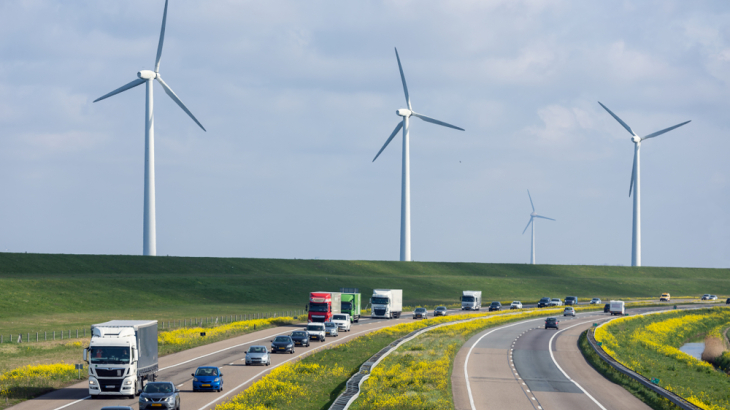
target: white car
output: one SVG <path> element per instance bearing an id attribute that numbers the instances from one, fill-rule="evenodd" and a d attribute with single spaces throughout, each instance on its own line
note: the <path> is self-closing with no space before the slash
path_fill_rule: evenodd
<path id="1" fill-rule="evenodd" d="M 351 324 L 350 315 L 346 313 L 342 313 L 340 314 L 334 314 L 332 317 L 331 322 L 338 325 L 339 330 L 348 332 L 351 331 Z"/>
<path id="2" fill-rule="evenodd" d="M 574 308 L 570 307 L 566 307 L 564 310 L 563 316 L 571 316 L 575 317 L 575 312 Z"/>
<path id="3" fill-rule="evenodd" d="M 558 306 L 562 306 L 563 304 L 563 302 L 558 298 L 552 298 L 549 304 L 548 305 L 549 307 Z"/>
<path id="4" fill-rule="evenodd" d="M 338 330 L 338 326 L 336 323 L 330 322 L 325 322 L 324 324 L 326 332 L 326 335 L 329 336 L 335 337 L 339 334 Z"/>
<path id="5" fill-rule="evenodd" d="M 510 306 L 510 309 L 522 309 L 523 307 L 521 302 L 519 301 L 513 301 Z"/>
<path id="6" fill-rule="evenodd" d="M 716 300 L 719 298 L 715 295 L 710 295 L 709 299 L 707 300 Z"/>
<path id="7" fill-rule="evenodd" d="M 590 304 L 601 304 L 601 299 L 599 298 L 593 298 L 590 302 Z"/>
<path id="8" fill-rule="evenodd" d="M 322 323 L 313 323 L 315 322 L 307 324 L 306 330 L 309 331 L 310 339 L 317 339 L 322 342 L 325 341 L 326 333 L 325 325 Z"/>

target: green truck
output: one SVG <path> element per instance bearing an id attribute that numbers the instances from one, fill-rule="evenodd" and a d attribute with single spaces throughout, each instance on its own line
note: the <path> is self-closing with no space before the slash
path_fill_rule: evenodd
<path id="1" fill-rule="evenodd" d="M 361 313 L 361 295 L 358 288 L 341 288 L 341 313 L 346 313 L 350 315 L 351 322 L 359 322 L 360 317 Z"/>

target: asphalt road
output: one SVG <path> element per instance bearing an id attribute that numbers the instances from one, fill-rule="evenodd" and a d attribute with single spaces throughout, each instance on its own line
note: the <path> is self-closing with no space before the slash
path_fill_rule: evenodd
<path id="1" fill-rule="evenodd" d="M 593 369 L 585 360 L 577 345 L 578 336 L 593 324 L 610 319 L 610 314 L 587 312 L 571 317 L 560 318 L 559 330 L 544 329 L 544 318 L 531 319 L 486 330 L 476 335 L 463 346 L 457 355 L 452 376 L 452 387 L 456 410 L 506 409 L 514 410 L 571 409 L 649 409 L 649 407 L 619 386 L 607 380 Z M 674 305 L 665 307 L 629 309 L 632 314 L 669 309 Z"/>
<path id="2" fill-rule="evenodd" d="M 181 390 L 181 407 L 190 410 L 203 410 L 210 409 L 221 402 L 236 395 L 279 365 L 290 362 L 324 347 L 346 342 L 369 332 L 413 320 L 409 312 L 404 312 L 401 318 L 392 320 L 361 318 L 359 325 L 354 323 L 350 332 L 341 332 L 338 337 L 328 337 L 324 342 L 312 341 L 310 347 L 297 347 L 294 354 L 271 354 L 271 366 L 244 366 L 245 353 L 251 345 L 263 345 L 269 347 L 270 341 L 275 335 L 288 334 L 304 326 L 279 327 L 256 332 L 223 341 L 162 357 L 159 362 L 158 381 L 171 381 Z M 14 406 L 13 410 L 96 410 L 106 406 L 128 406 L 138 410 L 138 399 L 129 399 L 122 396 L 89 399 L 88 382 L 84 381 Z M 224 392 L 192 392 L 192 374 L 198 366 L 220 366 L 224 375 Z M 450 310 L 450 314 L 459 313 L 459 310 Z"/>

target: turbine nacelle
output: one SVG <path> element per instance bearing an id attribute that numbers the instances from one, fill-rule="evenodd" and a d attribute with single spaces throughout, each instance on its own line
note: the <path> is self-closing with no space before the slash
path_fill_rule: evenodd
<path id="1" fill-rule="evenodd" d="M 641 142 L 642 139 L 638 136 L 635 135 L 631 138 L 632 142 L 637 143 Z"/>
<path id="2" fill-rule="evenodd" d="M 411 110 L 407 109 L 398 109 L 396 112 L 397 115 L 402 117 L 406 118 L 410 117 L 413 113 Z"/>
<path id="3" fill-rule="evenodd" d="M 142 70 L 137 73 L 137 75 L 140 79 L 149 80 L 155 79 L 157 77 L 157 73 L 153 71 L 149 70 Z"/>

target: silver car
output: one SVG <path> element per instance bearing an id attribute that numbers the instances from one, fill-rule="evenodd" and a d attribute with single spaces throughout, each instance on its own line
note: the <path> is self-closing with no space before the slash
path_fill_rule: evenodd
<path id="1" fill-rule="evenodd" d="M 257 345 L 255 346 L 250 346 L 246 353 L 245 360 L 245 365 L 263 365 L 270 366 L 270 358 L 269 353 L 266 347 Z"/>
<path id="2" fill-rule="evenodd" d="M 142 410 L 154 409 L 171 410 L 179 410 L 181 402 L 179 392 L 171 382 L 150 382 L 146 384 L 139 397 L 139 409 Z"/>
<path id="3" fill-rule="evenodd" d="M 338 336 L 338 324 L 336 323 L 331 322 L 328 322 L 324 323 L 326 334 L 326 336 L 330 336 L 334 337 Z"/>
<path id="4" fill-rule="evenodd" d="M 574 308 L 570 307 L 567 307 L 564 309 L 563 316 L 571 316 L 575 317 L 575 312 Z"/>

